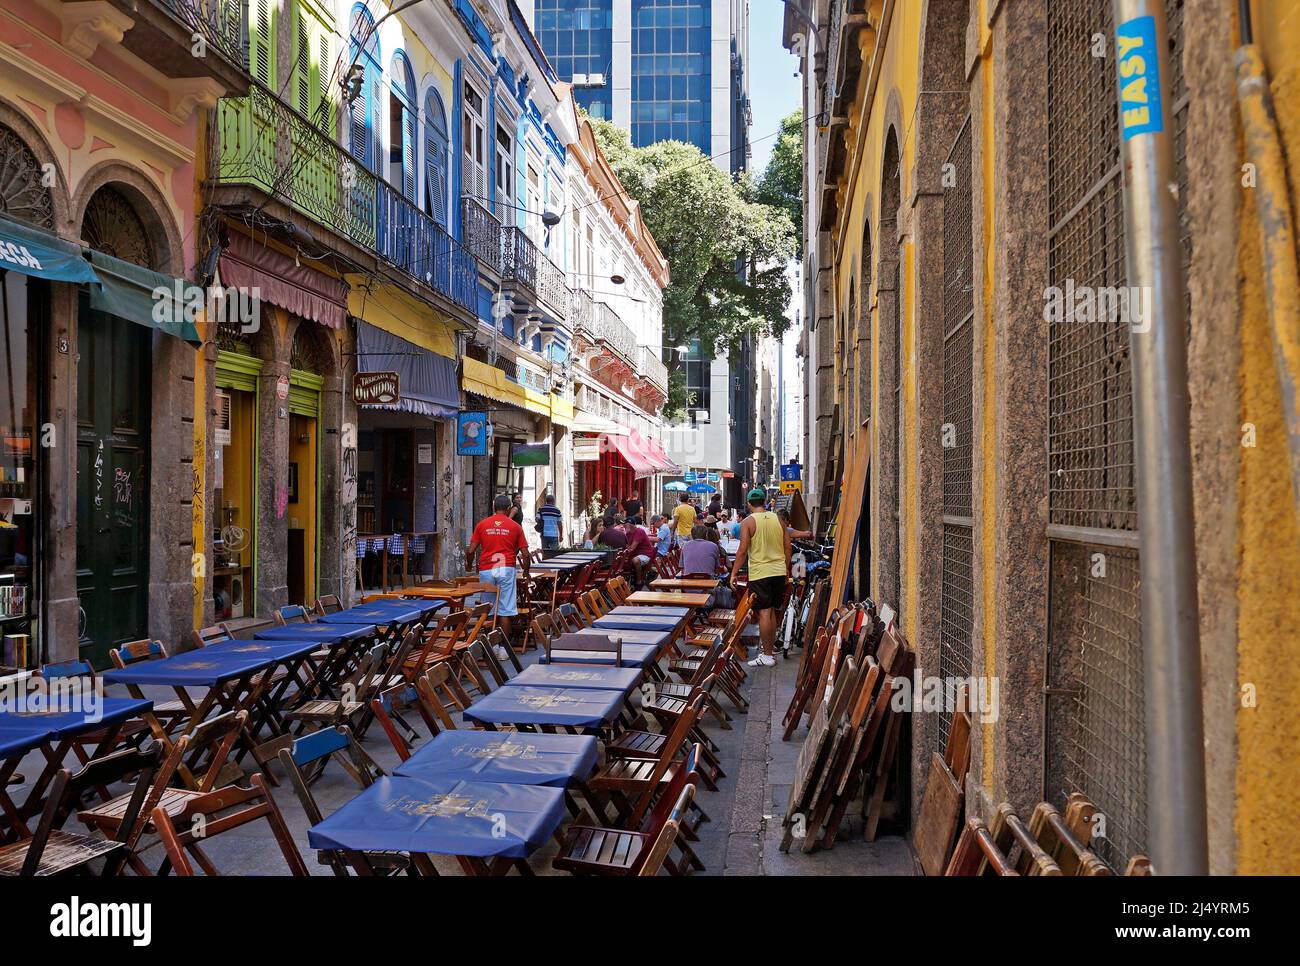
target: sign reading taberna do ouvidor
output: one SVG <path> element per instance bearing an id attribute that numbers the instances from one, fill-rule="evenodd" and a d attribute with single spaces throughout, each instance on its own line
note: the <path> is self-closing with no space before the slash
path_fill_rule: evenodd
<path id="1" fill-rule="evenodd" d="M 400 380 L 399 373 L 395 371 L 383 371 L 381 372 L 358 372 L 354 374 L 353 387 L 354 402 L 359 406 L 376 405 L 386 406 L 396 404 L 400 399 Z"/>
<path id="2" fill-rule="evenodd" d="M 483 411 L 463 411 L 457 414 L 457 425 L 456 448 L 457 455 L 468 456 L 488 456 L 488 441 L 490 434 L 490 425 L 487 418 L 487 413 Z"/>

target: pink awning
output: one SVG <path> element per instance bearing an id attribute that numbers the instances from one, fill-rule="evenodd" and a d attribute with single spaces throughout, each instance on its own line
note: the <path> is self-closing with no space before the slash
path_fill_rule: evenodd
<path id="1" fill-rule="evenodd" d="M 657 440 L 649 439 L 648 442 L 651 454 L 656 464 L 657 472 L 675 475 L 681 473 L 681 468 L 671 460 Z"/>
<path id="2" fill-rule="evenodd" d="M 258 243 L 245 235 L 231 231 L 229 238 L 230 245 L 222 252 L 219 264 L 220 281 L 223 286 L 259 290 L 261 300 L 280 307 L 296 315 L 333 328 L 342 328 L 346 320 L 348 287 L 346 283 L 301 264 L 281 252 Z"/>
<path id="3" fill-rule="evenodd" d="M 631 435 L 610 435 L 606 437 L 632 469 L 637 478 L 653 475 L 657 470 L 644 445 L 644 439 L 637 434 Z"/>

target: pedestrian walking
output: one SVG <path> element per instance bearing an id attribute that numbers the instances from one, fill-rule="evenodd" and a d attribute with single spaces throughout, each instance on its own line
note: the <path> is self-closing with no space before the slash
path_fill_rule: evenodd
<path id="1" fill-rule="evenodd" d="M 730 583 L 734 591 L 740 569 L 748 563 L 748 589 L 754 596 L 753 608 L 758 616 L 761 653 L 747 663 L 752 667 L 771 667 L 775 665 L 773 654 L 790 567 L 791 545 L 789 532 L 776 514 L 764 509 L 767 497 L 763 489 L 753 489 L 748 494 L 749 514 L 741 525 L 740 542 L 732 568 Z"/>
<path id="2" fill-rule="evenodd" d="M 517 573 L 521 567 L 525 581 L 529 578 L 529 550 L 526 537 L 521 526 L 509 516 L 511 498 L 502 493 L 494 499 L 494 513 L 480 522 L 474 529 L 467 552 L 467 561 L 473 566 L 476 561 L 480 581 L 497 589 L 494 614 L 500 622 L 508 640 L 511 636 L 511 619 L 517 615 Z"/>
<path id="3" fill-rule="evenodd" d="M 537 527 L 542 539 L 542 545 L 544 549 L 553 549 L 559 547 L 563 528 L 563 514 L 555 504 L 554 494 L 547 493 L 544 498 L 543 505 L 538 509 L 537 520 Z"/>
<path id="4" fill-rule="evenodd" d="M 690 498 L 687 493 L 681 493 L 680 502 L 673 512 L 674 527 L 676 536 L 679 542 L 689 539 L 696 519 L 696 511 L 690 502 Z"/>

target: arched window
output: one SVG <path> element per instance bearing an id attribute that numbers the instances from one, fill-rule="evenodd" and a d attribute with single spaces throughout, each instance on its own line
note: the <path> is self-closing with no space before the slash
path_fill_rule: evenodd
<path id="1" fill-rule="evenodd" d="M 349 125 L 351 153 L 369 170 L 378 171 L 381 152 L 380 111 L 382 84 L 382 72 L 379 59 L 380 52 L 374 20 L 363 5 L 357 4 L 352 10 L 350 41 L 350 54 L 362 76 L 360 93 L 351 100 Z"/>
<path id="2" fill-rule="evenodd" d="M 8 127 L 0 125 L 0 214 L 44 228 L 52 228 L 54 222 L 52 196 L 44 181 L 44 171 L 37 158 L 18 135 Z"/>
<path id="3" fill-rule="evenodd" d="M 425 95 L 424 108 L 425 211 L 441 226 L 446 228 L 448 223 L 447 196 L 448 151 L 449 143 L 446 112 L 443 101 L 436 88 L 431 87 Z"/>
<path id="4" fill-rule="evenodd" d="M 391 146 L 388 158 L 388 180 L 395 185 L 410 199 L 416 199 L 416 184 L 415 135 L 417 114 L 416 107 L 417 101 L 414 77 L 409 61 L 402 51 L 397 51 L 393 57 L 391 68 L 392 82 L 390 88 L 389 107 L 395 143 Z"/>

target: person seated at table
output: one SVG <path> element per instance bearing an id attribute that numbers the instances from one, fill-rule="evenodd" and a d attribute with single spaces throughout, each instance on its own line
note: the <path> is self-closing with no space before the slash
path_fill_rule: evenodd
<path id="1" fill-rule="evenodd" d="M 656 556 L 656 549 L 654 543 L 645 529 L 628 521 L 624 528 L 627 545 L 632 548 L 631 565 L 634 573 L 636 589 L 640 589 L 644 583 L 646 571 Z"/>
<path id="2" fill-rule="evenodd" d="M 517 615 L 516 564 L 522 569 L 524 581 L 529 580 L 529 548 L 522 526 L 508 515 L 513 501 L 508 495 L 500 494 L 494 500 L 494 513 L 480 522 L 474 529 L 466 558 L 471 570 L 476 559 L 480 582 L 497 587 L 494 615 L 499 620 L 507 639 L 511 639 L 511 619 Z"/>
<path id="3" fill-rule="evenodd" d="M 651 524 L 656 542 L 656 550 L 657 556 L 664 556 L 668 554 L 670 548 L 672 536 L 672 531 L 664 514 L 654 514 L 651 519 Z"/>
<path id="4" fill-rule="evenodd" d="M 583 545 L 584 549 L 592 549 L 596 544 L 601 542 L 602 535 L 605 528 L 604 518 L 596 517 L 589 522 Z"/>
<path id="5" fill-rule="evenodd" d="M 687 576 L 698 574 L 713 576 L 720 573 L 722 564 L 722 549 L 715 539 L 710 539 L 709 528 L 699 523 L 693 527 L 690 540 L 683 542 L 681 546 L 681 561 L 682 573 Z"/>
<path id="6" fill-rule="evenodd" d="M 621 514 L 613 516 L 612 521 L 607 518 L 605 528 L 602 534 L 600 542 L 614 549 L 623 549 L 627 544 L 627 534 L 624 526 L 625 518 Z"/>

